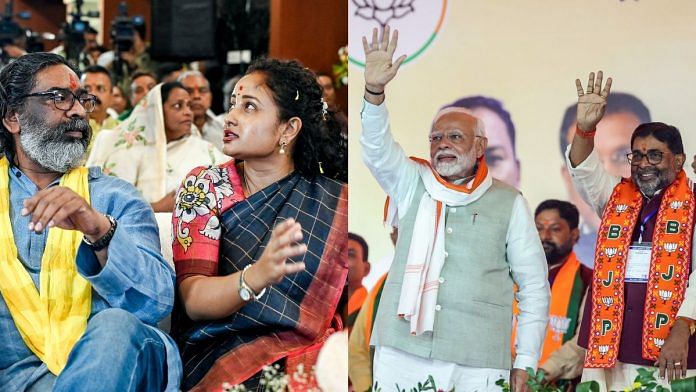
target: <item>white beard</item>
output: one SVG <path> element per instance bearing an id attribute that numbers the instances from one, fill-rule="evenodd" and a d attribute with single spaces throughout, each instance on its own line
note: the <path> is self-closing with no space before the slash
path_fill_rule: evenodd
<path id="1" fill-rule="evenodd" d="M 471 170 L 476 165 L 476 157 L 474 148 L 471 148 L 467 153 L 463 155 L 453 150 L 446 150 L 438 151 L 432 161 L 433 166 L 440 176 L 445 177 L 450 177 L 456 175 L 463 175 Z M 453 155 L 457 158 L 455 162 L 441 162 L 437 159 L 442 155 Z"/>

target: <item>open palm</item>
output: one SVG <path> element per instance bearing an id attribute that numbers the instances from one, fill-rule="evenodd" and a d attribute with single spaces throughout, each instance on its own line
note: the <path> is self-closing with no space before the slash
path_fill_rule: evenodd
<path id="1" fill-rule="evenodd" d="M 394 78 L 400 66 L 406 58 L 406 55 L 401 56 L 394 62 L 392 61 L 398 42 L 398 30 L 395 30 L 390 40 L 390 27 L 386 26 L 383 32 L 382 39 L 378 40 L 378 30 L 373 28 L 371 44 L 368 44 L 367 38 L 363 36 L 362 40 L 365 53 L 365 80 L 367 88 L 382 90 L 386 84 Z"/>
<path id="2" fill-rule="evenodd" d="M 605 112 L 608 97 L 611 89 L 612 79 L 608 78 L 602 90 L 602 83 L 603 75 L 602 71 L 598 71 L 596 80 L 594 72 L 590 73 L 586 91 L 584 91 L 580 80 L 576 78 L 576 86 L 578 95 L 577 116 L 577 124 L 580 129 L 584 131 L 590 131 L 595 129 Z"/>

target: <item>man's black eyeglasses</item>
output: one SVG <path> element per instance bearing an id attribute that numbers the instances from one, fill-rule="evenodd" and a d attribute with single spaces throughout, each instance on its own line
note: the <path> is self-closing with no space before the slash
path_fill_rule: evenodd
<path id="1" fill-rule="evenodd" d="M 79 101 L 87 113 L 93 112 L 95 108 L 97 100 L 97 96 L 83 92 L 78 95 L 67 89 L 54 89 L 48 91 L 32 93 L 23 96 L 20 98 L 33 97 L 46 97 L 52 99 L 56 108 L 63 111 L 68 111 L 72 109 L 76 101 Z"/>
<path id="2" fill-rule="evenodd" d="M 638 151 L 635 151 L 626 155 L 630 164 L 636 166 L 634 165 L 639 165 L 641 161 L 645 158 L 647 158 L 648 163 L 652 165 L 657 165 L 661 163 L 663 158 L 664 152 L 657 150 L 649 150 L 646 155 Z"/>

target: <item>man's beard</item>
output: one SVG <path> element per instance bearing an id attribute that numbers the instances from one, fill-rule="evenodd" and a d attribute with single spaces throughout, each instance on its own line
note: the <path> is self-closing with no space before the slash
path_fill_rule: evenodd
<path id="1" fill-rule="evenodd" d="M 435 170 L 443 177 L 449 177 L 457 175 L 463 176 L 475 166 L 476 162 L 475 148 L 471 148 L 467 153 L 461 154 L 453 149 L 441 150 L 437 152 L 432 161 Z M 442 162 L 437 159 L 444 155 L 450 155 L 456 157 L 456 162 Z"/>
<path id="2" fill-rule="evenodd" d="M 542 241 L 542 243 L 546 257 L 548 266 L 555 265 L 565 260 L 572 251 L 573 245 L 569 242 L 560 246 L 552 242 L 548 241 Z"/>
<path id="3" fill-rule="evenodd" d="M 64 173 L 82 164 L 87 147 L 91 138 L 91 129 L 86 119 L 72 118 L 57 125 L 52 126 L 36 115 L 29 113 L 19 116 L 20 132 L 20 141 L 22 149 L 27 156 L 43 168 L 55 172 Z M 84 137 L 77 139 L 65 134 L 70 131 L 80 131 Z"/>
<path id="4" fill-rule="evenodd" d="M 676 173 L 668 168 L 660 169 L 654 166 L 643 167 L 636 167 L 632 168 L 631 178 L 645 196 L 649 197 L 653 197 L 657 191 L 665 188 L 673 182 L 676 178 Z M 640 174 L 646 174 L 651 172 L 654 176 L 650 179 L 642 179 Z"/>

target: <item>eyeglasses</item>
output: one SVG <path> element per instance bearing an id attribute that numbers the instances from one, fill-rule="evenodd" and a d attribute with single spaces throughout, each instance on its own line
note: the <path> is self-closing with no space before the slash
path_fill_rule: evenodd
<path id="1" fill-rule="evenodd" d="M 649 150 L 647 154 L 644 154 L 638 151 L 633 152 L 626 154 L 628 160 L 630 164 L 635 166 L 639 165 L 642 160 L 647 157 L 648 163 L 652 165 L 658 165 L 662 161 L 664 153 L 658 150 Z"/>
<path id="2" fill-rule="evenodd" d="M 33 97 L 46 97 L 52 99 L 54 104 L 57 109 L 67 112 L 73 108 L 75 102 L 78 101 L 83 107 L 87 113 L 93 112 L 95 108 L 97 100 L 96 96 L 83 92 L 79 96 L 67 89 L 56 89 L 48 91 L 26 94 L 20 98 Z"/>
<path id="3" fill-rule="evenodd" d="M 439 144 L 443 139 L 445 136 L 451 143 L 455 144 L 459 144 L 463 143 L 465 139 L 465 135 L 460 132 L 449 132 L 445 134 L 439 133 L 431 133 L 428 138 L 431 144 Z M 475 137 L 484 137 L 479 135 L 475 135 Z"/>

